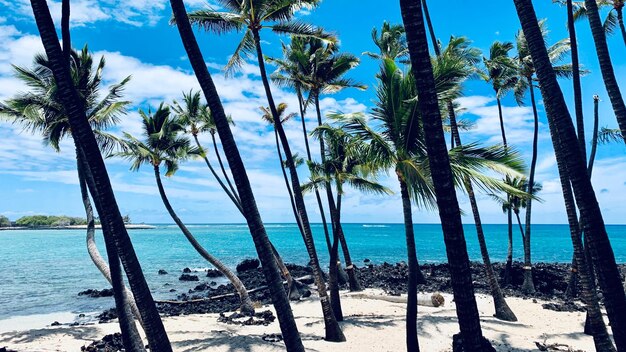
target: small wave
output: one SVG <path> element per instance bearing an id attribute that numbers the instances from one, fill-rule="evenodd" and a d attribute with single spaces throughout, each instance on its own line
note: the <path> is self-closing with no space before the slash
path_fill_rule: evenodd
<path id="1" fill-rule="evenodd" d="M 362 227 L 369 228 L 387 228 L 390 226 L 386 225 L 379 225 L 367 224 L 363 224 Z"/>

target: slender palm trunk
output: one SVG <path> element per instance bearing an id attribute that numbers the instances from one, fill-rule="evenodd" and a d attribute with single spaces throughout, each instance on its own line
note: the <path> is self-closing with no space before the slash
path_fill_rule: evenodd
<path id="1" fill-rule="evenodd" d="M 331 248 L 329 264 L 329 286 L 331 305 L 334 315 L 338 321 L 343 321 L 343 314 L 340 297 L 339 288 L 339 269 L 340 265 L 338 262 L 338 250 L 339 242 L 340 220 L 337 208 L 341 201 L 341 196 L 338 191 L 337 200 L 337 205 L 335 205 L 334 198 L 331 190 L 327 188 L 327 196 L 333 201 L 329 202 L 332 226 L 333 236 L 332 248 Z"/>
<path id="2" fill-rule="evenodd" d="M 294 199 L 292 188 L 289 181 L 289 178 L 286 172 L 285 167 L 284 161 L 282 156 L 278 134 L 278 132 L 274 131 L 275 138 L 275 142 L 278 156 L 283 177 L 290 201 L 293 213 L 300 233 L 304 240 L 304 231 L 302 226 L 302 222 L 299 216 L 296 205 Z"/>
<path id="3" fill-rule="evenodd" d="M 319 191 L 319 189 L 315 186 L 314 191 L 319 209 L 323 227 L 327 248 L 329 253 L 332 251 L 332 247 L 325 213 L 322 200 Z M 300 112 L 302 117 L 302 125 L 307 153 L 308 162 L 312 162 L 312 158 L 309 144 L 304 115 L 304 111 L 302 93 L 298 91 L 299 96 L 298 96 Z M 318 113 L 318 115 L 318 122 L 322 119 Z M 323 143 L 323 141 L 320 142 Z"/>
<path id="4" fill-rule="evenodd" d="M 86 244 L 88 253 L 94 264 L 108 282 L 112 285 L 111 273 L 106 262 L 98 250 L 95 240 L 95 222 L 92 205 L 89 197 L 85 173 L 86 165 L 80 159 L 79 153 L 77 151 L 77 168 L 82 200 L 85 209 L 87 224 Z M 124 293 L 126 296 L 126 300 L 134 316 L 140 323 L 143 327 L 143 324 L 139 310 L 130 291 L 124 286 Z"/>
<path id="5" fill-rule="evenodd" d="M 407 295 L 406 332 L 406 341 L 407 351 L 419 351 L 419 346 L 417 328 L 417 316 L 418 312 L 417 301 L 417 272 L 418 265 L 412 215 L 412 206 L 407 184 L 399 171 L 396 171 L 400 185 L 403 208 L 403 212 L 405 231 L 405 238 L 407 246 L 408 272 Z"/>
<path id="6" fill-rule="evenodd" d="M 580 78 L 580 69 L 576 30 L 574 21 L 573 0 L 567 0 L 567 19 L 570 42 L 570 49 L 572 60 L 572 76 L 574 96 L 574 103 L 576 119 L 577 131 L 579 146 L 584 158 L 586 158 L 586 143 L 584 127 L 584 119 L 582 97 L 582 92 Z"/>
<path id="7" fill-rule="evenodd" d="M 506 149 L 508 146 L 506 136 L 505 128 L 503 118 L 503 112 L 500 98 L 498 96 L 497 99 L 497 103 L 499 118 L 501 133 L 503 144 Z M 496 92 L 496 96 L 498 94 L 497 90 Z"/>
<path id="8" fill-rule="evenodd" d="M 625 45 L 626 45 L 626 27 L 624 23 L 623 12 L 623 7 L 624 5 L 622 3 L 621 7 L 617 8 L 616 9 L 618 22 L 620 27 L 623 40 Z"/>
<path id="9" fill-rule="evenodd" d="M 272 251 L 272 247 L 262 222 L 249 180 L 225 113 L 214 83 L 208 70 L 187 16 L 185 6 L 182 0 L 170 0 L 170 2 L 179 33 L 189 59 L 213 116 L 220 139 L 235 182 L 244 212 L 262 267 L 266 281 L 268 285 L 287 351 L 292 352 L 303 352 L 304 349 L 287 296 L 283 287 L 279 271 Z"/>
<path id="10" fill-rule="evenodd" d="M 343 251 L 346 262 L 346 268 L 350 268 L 347 273 L 345 273 L 341 267 L 341 262 L 338 255 L 337 258 L 337 264 L 340 278 L 343 277 L 345 282 L 346 275 L 348 276 L 348 281 L 350 284 L 350 291 L 359 291 L 361 289 L 351 283 L 358 282 L 350 256 L 348 249 L 348 244 L 341 231 L 340 238 L 341 248 Z M 320 108 L 320 94 L 319 90 L 314 93 L 315 110 L 317 114 L 317 125 L 318 127 L 322 126 L 322 112 Z M 326 161 L 326 153 L 324 144 L 324 140 L 320 138 L 320 155 L 322 162 Z M 332 207 L 331 203 L 333 202 L 332 197 L 328 199 L 328 190 L 326 193 L 328 200 L 328 208 Z M 326 182 L 326 189 L 330 189 L 330 182 Z M 332 249 L 330 246 L 329 254 Z"/>
<path id="11" fill-rule="evenodd" d="M 62 6 L 61 27 L 63 47 L 62 49 L 66 60 L 69 62 L 70 57 L 71 53 L 71 48 L 70 21 L 70 0 L 62 0 Z"/>
<path id="12" fill-rule="evenodd" d="M 216 143 L 215 133 L 211 133 L 211 135 L 212 141 L 218 162 L 220 166 L 222 172 L 232 194 L 236 200 L 238 204 L 241 204 L 241 200 L 239 197 L 238 193 L 233 186 L 231 182 L 227 172 L 226 171 Z"/>
<path id="13" fill-rule="evenodd" d="M 439 47 L 432 23 L 426 0 L 421 0 L 422 5 L 423 9 L 424 17 L 426 21 L 432 45 L 435 53 L 437 57 L 441 56 L 440 48 Z"/>
<path id="14" fill-rule="evenodd" d="M 154 165 L 154 172 L 160 196 L 168 212 L 195 250 L 206 260 L 223 274 L 227 277 L 237 292 L 241 301 L 240 310 L 243 314 L 250 315 L 254 315 L 254 307 L 252 302 L 245 287 L 239 278 L 228 268 L 215 257 L 210 254 L 206 250 L 196 239 L 176 214 L 167 197 L 161 179 L 159 165 Z"/>
<path id="15" fill-rule="evenodd" d="M 198 139 L 197 134 L 192 134 L 197 147 L 201 152 L 203 158 L 206 164 L 216 180 L 220 185 L 223 190 L 242 214 L 243 214 L 243 210 L 241 206 L 240 201 L 236 196 L 236 193 L 233 193 L 234 190 L 232 186 L 228 187 L 226 186 L 211 164 L 203 148 Z"/>
<path id="16" fill-rule="evenodd" d="M 626 107 L 616 79 L 607 43 L 605 31 L 600 18 L 598 7 L 596 0 L 585 0 L 586 13 L 591 29 L 603 79 L 623 138 L 626 143 Z"/>
<path id="17" fill-rule="evenodd" d="M 478 311 L 473 289 L 472 278 L 459 207 L 454 185 L 447 148 L 444 137 L 442 124 L 432 67 L 430 60 L 422 12 L 421 3 L 416 0 L 400 0 L 401 13 L 406 30 L 407 42 L 411 60 L 411 67 L 419 94 L 419 108 L 423 122 L 425 139 L 442 227 L 451 276 L 451 280 L 461 334 L 460 335 L 462 348 L 466 351 L 490 351 L 494 349 L 482 335 Z"/>
<path id="18" fill-rule="evenodd" d="M 514 0 L 519 18 L 533 59 L 546 109 L 557 160 L 565 163 L 567 173 L 573 187 L 575 199 L 580 212 L 585 235 L 588 241 L 588 245 L 598 277 L 605 301 L 605 305 L 613 334 L 618 350 L 626 350 L 626 298 L 612 248 L 609 241 L 601 211 L 583 159 L 578 146 L 576 134 L 562 93 L 559 86 L 544 43 L 531 0 Z M 591 2 L 596 7 L 595 1 L 586 1 L 588 11 Z"/>
<path id="19" fill-rule="evenodd" d="M 589 176 L 591 179 L 594 164 L 597 150 L 598 141 L 599 119 L 599 97 L 595 94 L 593 98 L 594 100 L 594 118 L 593 131 L 590 154 L 587 168 Z"/>
<path id="20" fill-rule="evenodd" d="M 268 102 L 274 121 L 274 125 L 280 139 L 290 173 L 294 196 L 295 203 L 301 220 L 305 236 L 305 243 L 313 268 L 315 280 L 323 311 L 325 326 L 325 339 L 329 341 L 338 342 L 345 341 L 345 337 L 332 311 L 326 290 L 322 272 L 316 250 L 306 209 L 298 175 L 288 141 L 278 115 L 271 91 L 264 63 L 259 34 L 258 30 L 253 30 L 253 33 L 261 76 Z"/>
<path id="21" fill-rule="evenodd" d="M 529 175 L 527 192 L 529 196 L 526 207 L 525 230 L 522 237 L 523 238 L 524 260 L 524 280 L 522 286 L 522 293 L 531 294 L 535 292 L 532 270 L 531 253 L 531 228 L 532 206 L 532 200 L 537 159 L 538 143 L 538 133 L 539 125 L 534 88 L 532 77 L 527 77 L 527 79 L 530 84 L 530 91 L 531 103 L 533 111 L 534 124 L 532 148 L 532 155 Z"/>
<path id="22" fill-rule="evenodd" d="M 145 327 L 147 338 L 152 351 L 167 352 L 172 351 L 170 343 L 155 305 L 126 229 L 111 187 L 110 180 L 93 132 L 86 117 L 85 109 L 72 81 L 68 62 L 64 59 L 54 25 L 47 4 L 45 0 L 30 0 L 33 12 L 45 51 L 50 62 L 50 67 L 57 83 L 59 95 L 63 106 L 68 115 L 72 136 L 76 144 L 82 148 L 94 181 L 89 183 L 89 188 L 92 193 L 97 210 L 100 215 L 103 226 L 109 227 L 133 293 L 139 307 Z"/>
<path id="23" fill-rule="evenodd" d="M 508 305 L 505 299 L 492 266 L 485 238 L 477 202 L 473 187 L 470 180 L 467 176 L 464 180 L 464 187 L 466 188 L 471 207 L 477 233 L 478 240 L 486 274 L 494 303 L 495 317 L 502 320 L 509 321 L 518 321 L 515 315 Z M 451 101 L 448 105 L 448 109 L 453 139 L 458 146 L 463 146 L 461 141 L 456 120 L 456 116 Z"/>
<path id="24" fill-rule="evenodd" d="M 507 257 L 505 266 L 504 277 L 503 276 L 504 285 L 508 285 L 512 283 L 512 272 L 513 250 L 513 232 L 512 213 L 511 209 L 507 209 L 507 230 L 508 240 Z"/>

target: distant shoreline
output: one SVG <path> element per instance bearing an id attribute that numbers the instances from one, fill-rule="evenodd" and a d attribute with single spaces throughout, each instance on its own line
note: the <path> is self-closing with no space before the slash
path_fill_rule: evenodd
<path id="1" fill-rule="evenodd" d="M 0 227 L 0 231 L 21 230 L 76 230 L 87 229 L 87 225 L 70 225 L 66 226 L 42 227 Z M 126 229 L 153 229 L 157 228 L 156 226 L 144 224 L 125 224 Z M 95 225 L 95 229 L 101 229 L 101 225 Z"/>

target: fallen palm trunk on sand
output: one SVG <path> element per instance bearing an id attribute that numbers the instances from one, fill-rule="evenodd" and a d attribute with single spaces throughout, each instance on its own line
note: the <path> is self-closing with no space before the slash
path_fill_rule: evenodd
<path id="1" fill-rule="evenodd" d="M 445 300 L 444 296 L 437 292 L 432 294 L 424 294 L 418 293 L 417 298 L 417 304 L 421 306 L 438 307 L 445 305 Z M 349 297 L 361 299 L 368 299 L 381 300 L 394 303 L 407 303 L 407 297 L 394 296 L 374 295 L 362 293 L 358 293 L 356 294 L 351 294 Z"/>

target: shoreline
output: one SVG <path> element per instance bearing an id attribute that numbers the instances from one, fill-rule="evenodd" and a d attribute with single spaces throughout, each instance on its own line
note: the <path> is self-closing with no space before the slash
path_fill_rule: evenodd
<path id="1" fill-rule="evenodd" d="M 66 226 L 42 227 L 0 227 L 0 231 L 9 231 L 28 230 L 28 231 L 35 230 L 33 231 L 42 230 L 86 230 L 88 225 L 68 225 Z M 136 229 L 156 229 L 157 226 L 145 224 L 126 224 L 125 226 L 127 230 Z M 95 225 L 95 229 L 100 229 L 103 227 L 99 225 Z"/>

